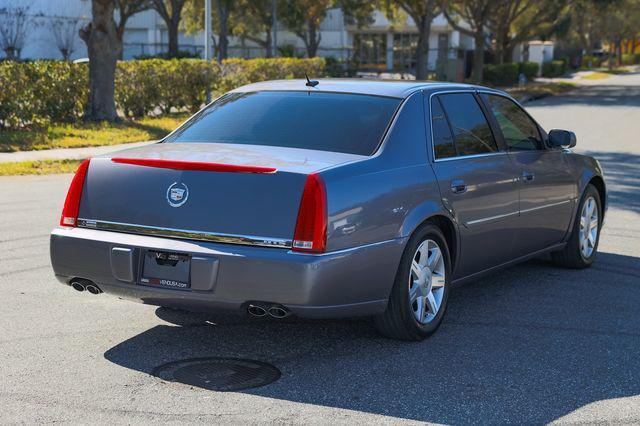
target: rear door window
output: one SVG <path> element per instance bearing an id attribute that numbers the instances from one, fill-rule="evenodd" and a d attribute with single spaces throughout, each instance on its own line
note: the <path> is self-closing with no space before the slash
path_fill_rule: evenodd
<path id="1" fill-rule="evenodd" d="M 514 102 L 502 96 L 484 94 L 483 97 L 485 101 L 490 108 L 497 121 L 504 138 L 506 144 L 509 150 L 539 150 L 543 148 L 543 144 L 538 127 L 534 121 Z"/>
<path id="2" fill-rule="evenodd" d="M 265 92 L 232 93 L 225 95 L 200 112 L 165 140 L 165 142 L 185 143 L 189 142 L 262 145 L 328 151 L 371 156 L 376 150 L 401 100 L 396 98 L 342 93 L 310 92 Z"/>
<path id="3" fill-rule="evenodd" d="M 451 126 L 457 152 L 457 155 L 463 156 L 483 154 L 497 152 L 498 147 L 488 122 L 474 95 L 470 93 L 452 93 L 438 96 Z"/>
<path id="4" fill-rule="evenodd" d="M 447 118 L 441 105 L 439 99 L 435 97 L 431 105 L 433 140 L 435 158 L 437 159 L 454 157 L 456 154 L 453 137 Z"/>

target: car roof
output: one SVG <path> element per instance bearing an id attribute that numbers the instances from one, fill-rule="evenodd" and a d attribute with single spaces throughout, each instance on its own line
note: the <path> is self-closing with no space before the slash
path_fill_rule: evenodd
<path id="1" fill-rule="evenodd" d="M 371 80 L 355 78 L 351 79 L 330 79 L 318 78 L 319 84 L 314 87 L 305 86 L 306 80 L 302 79 L 274 80 L 250 84 L 236 88 L 231 92 L 286 91 L 299 91 L 345 93 L 382 96 L 404 99 L 413 93 L 422 89 L 445 90 L 466 90 L 473 89 L 494 90 L 479 86 L 457 83 L 437 82 L 398 80 Z"/>

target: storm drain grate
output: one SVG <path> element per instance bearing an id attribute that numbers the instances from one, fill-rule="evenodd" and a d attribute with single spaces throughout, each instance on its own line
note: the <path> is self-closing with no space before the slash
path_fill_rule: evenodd
<path id="1" fill-rule="evenodd" d="M 281 375 L 280 371 L 274 366 L 263 362 L 251 360 L 228 358 L 196 358 L 171 362 L 160 366 L 153 370 L 152 375 L 166 381 L 181 383 L 215 391 L 236 391 L 263 386 L 278 380 Z"/>

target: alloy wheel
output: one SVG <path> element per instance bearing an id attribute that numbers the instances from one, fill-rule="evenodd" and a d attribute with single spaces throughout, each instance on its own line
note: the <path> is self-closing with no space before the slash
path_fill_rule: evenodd
<path id="1" fill-rule="evenodd" d="M 409 300 L 415 319 L 421 324 L 426 324 L 434 320 L 439 311 L 443 301 L 446 279 L 445 261 L 440 246 L 433 240 L 427 239 L 419 245 L 412 259 L 411 270 L 408 286 L 409 296 Z"/>
<path id="2" fill-rule="evenodd" d="M 579 239 L 581 255 L 586 259 L 590 257 L 595 249 L 597 241 L 599 229 L 598 207 L 594 197 L 590 197 L 584 202 L 580 218 L 580 224 Z"/>

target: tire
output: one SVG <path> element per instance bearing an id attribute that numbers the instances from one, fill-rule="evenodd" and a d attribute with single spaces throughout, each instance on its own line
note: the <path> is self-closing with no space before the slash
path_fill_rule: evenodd
<path id="1" fill-rule="evenodd" d="M 386 311 L 374 320 L 377 330 L 386 337 L 399 340 L 412 341 L 419 341 L 424 339 L 435 332 L 441 323 L 445 313 L 450 289 L 451 264 L 449 250 L 444 236 L 439 228 L 431 223 L 427 223 L 416 230 L 409 240 L 401 258 L 389 299 Z M 442 264 L 435 255 L 435 248 L 439 249 L 441 256 Z M 415 301 L 410 303 L 410 293 L 414 296 Z M 438 306 L 434 316 L 432 306 Z M 420 316 L 424 317 L 424 322 L 417 320 Z M 421 311 L 417 303 L 423 302 Z M 422 253 L 429 253 L 426 257 Z M 416 265 L 412 265 L 416 258 Z M 423 285 L 416 285 L 419 281 Z"/>
<path id="2" fill-rule="evenodd" d="M 583 269 L 589 267 L 594 262 L 596 257 L 602 223 L 602 206 L 599 193 L 593 185 L 589 184 L 585 190 L 576 213 L 571 234 L 564 249 L 551 254 L 552 259 L 558 266 L 575 269 Z M 597 227 L 595 230 L 595 237 L 593 242 L 587 238 L 587 242 L 589 250 L 583 250 L 583 235 L 586 235 L 593 228 L 589 228 L 589 231 L 581 232 L 582 225 L 582 218 L 585 211 L 585 207 L 589 209 L 588 203 L 591 199 L 595 204 L 594 208 L 597 215 L 595 222 L 592 216 L 590 218 L 593 226 L 597 220 Z"/>

